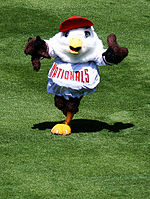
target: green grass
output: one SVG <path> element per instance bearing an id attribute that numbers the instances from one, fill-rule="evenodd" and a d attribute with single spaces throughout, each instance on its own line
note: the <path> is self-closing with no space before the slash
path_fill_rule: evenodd
<path id="1" fill-rule="evenodd" d="M 0 105 L 0 199 L 79 199 L 98 199 L 122 199 L 127 198 L 146 199 L 150 198 L 150 123 L 150 58 L 149 54 L 150 46 L 149 36 L 150 0 L 120 0 L 116 1 L 110 0 L 106 1 L 102 0 L 87 1 L 51 0 L 27 0 L 23 1 L 17 0 L 0 0 Z M 24 47 L 28 37 L 39 35 L 43 38 L 48 39 L 58 32 L 60 22 L 74 15 L 79 15 L 92 19 L 96 31 L 107 47 L 106 37 L 112 32 L 116 34 L 120 44 L 129 48 L 129 55 L 120 65 L 99 67 L 101 74 L 101 82 L 98 87 L 97 92 L 82 99 L 79 113 L 75 115 L 72 125 L 72 134 L 68 137 L 51 135 L 50 130 L 53 125 L 65 119 L 61 112 L 54 107 L 53 95 L 48 95 L 46 91 L 48 70 L 53 60 L 43 60 L 41 70 L 37 73 L 32 70 L 30 58 L 24 55 Z"/>

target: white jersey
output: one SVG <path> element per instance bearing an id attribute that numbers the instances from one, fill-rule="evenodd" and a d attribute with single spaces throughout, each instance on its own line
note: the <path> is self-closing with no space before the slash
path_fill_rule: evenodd
<path id="1" fill-rule="evenodd" d="M 95 92 L 97 86 L 100 81 L 100 76 L 99 71 L 95 62 L 91 61 L 86 63 L 77 63 L 75 64 L 64 62 L 58 57 L 56 57 L 52 66 L 49 71 L 48 76 L 47 92 L 51 94 L 54 94 L 59 96 L 63 96 L 67 99 L 69 99 L 69 97 L 76 97 L 80 98 L 81 96 L 89 94 Z"/>

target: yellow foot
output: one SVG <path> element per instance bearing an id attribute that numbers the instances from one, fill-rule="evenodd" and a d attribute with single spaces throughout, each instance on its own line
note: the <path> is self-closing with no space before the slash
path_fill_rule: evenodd
<path id="1" fill-rule="evenodd" d="M 57 124 L 52 128 L 51 132 L 54 134 L 61 135 L 69 135 L 71 133 L 71 129 L 69 125 L 65 124 Z"/>

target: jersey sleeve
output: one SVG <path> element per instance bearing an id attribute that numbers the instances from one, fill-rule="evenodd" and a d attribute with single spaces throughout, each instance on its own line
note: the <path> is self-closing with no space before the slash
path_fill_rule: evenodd
<path id="1" fill-rule="evenodd" d="M 106 51 L 105 49 L 103 53 L 101 53 L 97 54 L 94 59 L 94 62 L 97 64 L 95 65 L 103 66 L 107 65 L 105 61 L 105 58 L 102 54 Z"/>
<path id="2" fill-rule="evenodd" d="M 57 55 L 55 53 L 54 49 L 52 48 L 51 39 L 49 40 L 43 40 L 45 41 L 48 48 L 48 52 L 51 57 L 56 57 Z"/>

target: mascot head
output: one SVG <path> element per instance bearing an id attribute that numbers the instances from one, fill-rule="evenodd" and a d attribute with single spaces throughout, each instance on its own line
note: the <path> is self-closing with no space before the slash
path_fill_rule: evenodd
<path id="1" fill-rule="evenodd" d="M 102 42 L 98 37 L 94 30 L 93 25 L 93 24 L 90 20 L 83 17 L 75 16 L 72 17 L 67 19 L 60 24 L 59 33 L 57 33 L 54 37 L 50 39 L 51 45 L 52 46 L 54 50 L 56 55 L 61 58 L 64 62 L 77 63 L 82 63 L 90 61 L 93 61 L 93 57 L 94 58 L 96 53 L 102 53 L 103 51 L 103 46 Z"/>

